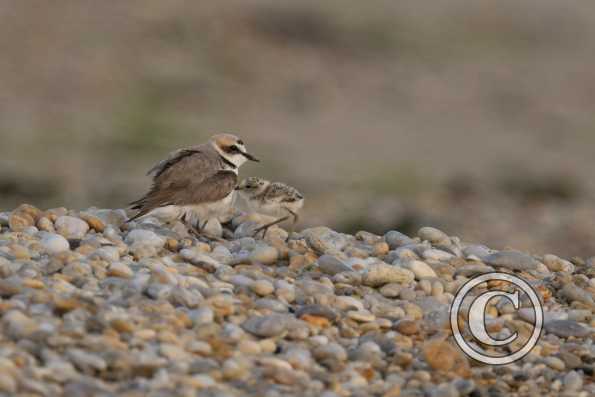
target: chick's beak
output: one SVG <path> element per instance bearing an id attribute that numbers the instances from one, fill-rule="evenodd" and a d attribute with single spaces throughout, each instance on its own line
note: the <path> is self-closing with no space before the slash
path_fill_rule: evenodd
<path id="1" fill-rule="evenodd" d="M 261 161 L 249 153 L 245 152 L 241 152 L 241 154 L 249 160 L 256 162 L 260 162 Z"/>

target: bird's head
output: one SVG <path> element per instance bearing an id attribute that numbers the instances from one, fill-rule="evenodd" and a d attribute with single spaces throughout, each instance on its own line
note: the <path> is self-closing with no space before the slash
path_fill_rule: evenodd
<path id="1" fill-rule="evenodd" d="M 248 196 L 252 196 L 264 192 L 270 184 L 270 182 L 262 178 L 256 177 L 250 177 L 243 180 L 235 189 Z"/>
<path id="2" fill-rule="evenodd" d="M 216 134 L 210 140 L 210 142 L 220 155 L 232 163 L 238 168 L 248 160 L 258 162 L 259 160 L 251 154 L 247 152 L 244 142 L 236 136 L 231 134 Z"/>

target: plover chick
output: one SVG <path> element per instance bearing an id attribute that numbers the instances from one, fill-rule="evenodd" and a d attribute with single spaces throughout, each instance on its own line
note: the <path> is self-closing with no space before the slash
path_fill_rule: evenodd
<path id="1" fill-rule="evenodd" d="M 220 220 L 228 215 L 232 205 L 235 187 L 238 180 L 238 168 L 248 160 L 260 161 L 247 152 L 243 141 L 231 134 L 219 134 L 212 137 L 207 143 L 177 150 L 173 152 L 165 159 L 156 164 L 147 174 L 153 176 L 153 183 L 148 193 L 138 200 L 132 203 L 132 209 L 139 210 L 129 221 L 151 214 L 169 213 L 186 223 L 191 231 L 200 235 L 210 219 Z"/>
<path id="2" fill-rule="evenodd" d="M 299 219 L 298 214 L 304 204 L 304 197 L 297 189 L 284 183 L 278 182 L 271 182 L 262 178 L 256 177 L 250 177 L 243 180 L 236 189 L 250 211 L 280 218 L 261 227 L 256 230 L 256 234 L 261 231 L 265 234 L 269 227 L 285 221 L 293 216 L 291 231 Z"/>

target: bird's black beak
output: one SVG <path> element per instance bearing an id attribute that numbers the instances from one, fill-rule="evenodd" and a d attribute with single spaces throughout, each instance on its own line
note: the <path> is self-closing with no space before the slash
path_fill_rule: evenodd
<path id="1" fill-rule="evenodd" d="M 249 153 L 245 152 L 241 152 L 241 154 L 249 160 L 256 162 L 260 162 L 261 161 Z"/>

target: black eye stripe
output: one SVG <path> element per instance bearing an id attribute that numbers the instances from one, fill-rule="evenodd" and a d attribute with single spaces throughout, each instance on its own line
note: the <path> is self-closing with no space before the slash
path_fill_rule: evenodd
<path id="1" fill-rule="evenodd" d="M 244 142 L 242 140 L 238 140 L 237 143 L 237 144 L 242 145 L 244 145 Z"/>

